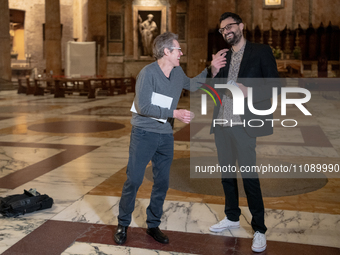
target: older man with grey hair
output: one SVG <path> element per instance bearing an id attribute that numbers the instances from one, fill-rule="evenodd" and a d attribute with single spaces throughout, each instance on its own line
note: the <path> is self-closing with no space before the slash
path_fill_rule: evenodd
<path id="1" fill-rule="evenodd" d="M 146 210 L 147 218 L 147 233 L 160 243 L 169 243 L 169 239 L 159 228 L 163 211 L 163 205 L 169 185 L 169 176 L 170 168 L 173 158 L 174 141 L 172 128 L 167 118 L 175 118 L 185 123 L 189 123 L 193 117 L 193 113 L 185 109 L 176 110 L 177 106 L 182 90 L 197 90 L 200 84 L 190 86 L 190 78 L 187 77 L 180 66 L 180 58 L 183 54 L 175 34 L 167 32 L 156 37 L 153 46 L 153 51 L 156 61 L 144 67 L 140 72 L 137 78 L 136 87 L 136 95 L 134 101 L 135 112 L 133 112 L 131 121 L 132 127 L 129 151 L 129 159 L 126 172 L 127 179 L 123 187 L 121 199 L 119 205 L 118 227 L 114 236 L 114 239 L 117 244 L 121 244 L 125 243 L 127 236 L 127 229 L 131 222 L 131 218 L 135 205 L 135 199 L 138 190 L 143 181 L 146 167 L 150 160 L 152 161 L 153 178 L 154 182 L 149 205 Z M 156 97 L 159 97 L 160 101 L 168 101 L 168 107 L 163 107 L 151 100 Z M 196 78 L 204 78 L 208 75 L 206 69 Z"/>

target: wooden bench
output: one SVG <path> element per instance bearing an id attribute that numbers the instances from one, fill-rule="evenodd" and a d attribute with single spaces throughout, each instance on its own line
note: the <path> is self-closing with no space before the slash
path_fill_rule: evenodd
<path id="1" fill-rule="evenodd" d="M 135 93 L 135 86 L 136 82 L 135 78 L 131 77 L 127 78 L 124 78 L 125 87 L 126 87 L 128 93 L 131 92 L 131 93 Z"/>
<path id="2" fill-rule="evenodd" d="M 32 86 L 34 82 L 32 79 L 31 81 L 29 77 L 26 78 L 19 78 L 18 81 L 18 85 L 19 85 L 17 93 L 20 94 L 24 93 L 22 94 L 30 95 L 35 93 L 35 89 L 34 86 Z"/>
<path id="3" fill-rule="evenodd" d="M 90 98 L 95 98 L 95 90 L 91 85 L 88 78 L 57 78 L 54 80 L 55 84 L 55 97 L 65 97 L 65 93 L 70 94 L 74 92 L 78 92 L 81 94 L 87 94 L 89 99 Z"/>
<path id="4" fill-rule="evenodd" d="M 19 78 L 18 81 L 18 89 L 17 93 L 20 94 L 26 94 L 27 92 L 27 86 L 24 86 L 22 82 L 22 79 Z"/>
<path id="5" fill-rule="evenodd" d="M 44 95 L 45 93 L 49 93 L 53 94 L 55 90 L 54 85 L 54 79 L 50 78 L 35 78 L 34 81 L 35 87 L 35 91 L 34 95 Z"/>
<path id="6" fill-rule="evenodd" d="M 40 95 L 44 95 L 45 92 L 48 92 L 53 93 L 54 89 L 53 82 L 54 80 L 51 78 L 37 78 L 33 80 L 29 79 L 30 78 L 27 78 L 23 79 L 18 79 L 18 85 L 19 85 L 17 94 L 35 95 L 36 96 Z"/>
<path id="7" fill-rule="evenodd" d="M 135 79 L 132 77 L 100 77 L 98 78 L 90 78 L 89 81 L 91 88 L 95 90 L 97 88 L 99 88 L 105 91 L 107 91 L 107 95 L 109 96 L 113 96 L 116 94 L 125 94 L 129 92 L 131 92 L 135 93 Z"/>
<path id="8" fill-rule="evenodd" d="M 38 78 L 32 81 L 28 78 L 24 79 L 19 79 L 19 84 L 18 93 L 23 93 L 37 95 L 44 95 L 45 92 L 50 92 L 54 94 L 56 98 L 61 97 L 65 97 L 65 93 L 67 94 L 71 94 L 74 92 L 78 92 L 81 94 L 87 94 L 89 98 L 95 98 L 95 92 L 97 88 L 107 91 L 107 96 L 113 96 L 116 94 L 125 94 L 129 92 L 135 93 L 135 79 L 132 77 L 104 77 L 82 78 L 69 78 L 60 77 L 56 78 Z M 34 83 L 34 86 L 31 85 Z"/>

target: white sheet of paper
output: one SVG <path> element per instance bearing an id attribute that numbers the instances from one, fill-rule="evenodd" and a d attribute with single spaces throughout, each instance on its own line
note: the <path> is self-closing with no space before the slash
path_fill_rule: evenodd
<path id="1" fill-rule="evenodd" d="M 151 100 L 151 104 L 159 106 L 163 108 L 167 108 L 170 109 L 173 99 L 173 98 L 167 96 L 154 92 L 152 94 Z M 137 113 L 134 103 L 134 101 L 130 110 L 132 112 Z M 163 119 L 151 118 L 161 122 L 166 123 L 167 119 Z"/>

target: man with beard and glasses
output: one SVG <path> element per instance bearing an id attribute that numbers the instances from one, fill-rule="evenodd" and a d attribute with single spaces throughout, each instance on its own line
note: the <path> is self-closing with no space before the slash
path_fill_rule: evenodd
<path id="1" fill-rule="evenodd" d="M 224 79 L 226 83 L 235 85 L 243 92 L 245 100 L 244 109 L 244 115 L 233 115 L 233 100 L 232 95 L 228 89 L 219 89 L 219 93 L 222 99 L 222 107 L 218 105 L 214 107 L 213 119 L 219 119 L 228 120 L 227 124 L 216 125 L 212 125 L 211 131 L 215 136 L 215 142 L 220 166 L 236 166 L 236 160 L 240 168 L 246 166 L 250 167 L 256 165 L 256 137 L 269 135 L 273 133 L 272 124 L 264 119 L 273 119 L 272 114 L 264 116 L 258 116 L 249 111 L 247 100 L 248 92 L 248 87 L 252 87 L 253 91 L 252 95 L 254 108 L 263 110 L 271 108 L 272 87 L 267 84 L 260 84 L 254 79 L 249 78 L 279 78 L 275 59 L 271 49 L 268 45 L 251 43 L 243 37 L 243 31 L 244 25 L 239 15 L 227 12 L 221 15 L 219 31 L 227 43 L 232 46 L 230 50 L 226 49 L 213 56 L 210 72 L 207 78 Z M 266 240 L 265 233 L 267 229 L 264 222 L 264 213 L 265 213 L 260 184 L 257 173 L 248 173 L 242 172 L 243 184 L 247 199 L 249 209 L 252 215 L 251 225 L 255 233 L 252 244 L 252 250 L 255 252 L 263 252 L 266 248 Z M 240 228 L 239 218 L 241 214 L 239 205 L 237 178 L 236 173 L 222 173 L 222 183 L 225 195 L 225 211 L 226 217 L 218 223 L 210 227 L 210 231 L 215 232 L 221 232 L 227 229 Z M 249 119 L 263 120 L 264 125 L 256 127 L 247 125 Z M 220 58 L 221 53 L 226 58 Z M 248 78 L 245 80 L 239 78 Z"/>

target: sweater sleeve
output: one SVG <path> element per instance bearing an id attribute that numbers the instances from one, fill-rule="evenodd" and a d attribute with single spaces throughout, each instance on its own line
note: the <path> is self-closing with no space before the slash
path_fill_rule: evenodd
<path id="1" fill-rule="evenodd" d="M 208 72 L 207 68 L 205 68 L 202 72 L 193 78 L 189 79 L 191 78 L 187 77 L 183 70 L 182 71 L 184 78 L 184 83 L 183 88 L 187 90 L 194 91 L 198 90 L 202 85 L 202 84 L 198 82 L 204 82 L 205 78 L 206 79 Z"/>
<path id="2" fill-rule="evenodd" d="M 165 108 L 160 107 L 156 105 L 151 104 L 151 100 L 152 94 L 155 90 L 155 81 L 153 78 L 152 72 L 143 69 L 138 76 L 136 83 L 136 95 L 134 101 L 135 107 L 138 114 L 143 116 L 157 118 L 162 119 L 166 119 L 173 116 L 173 110 Z"/>

